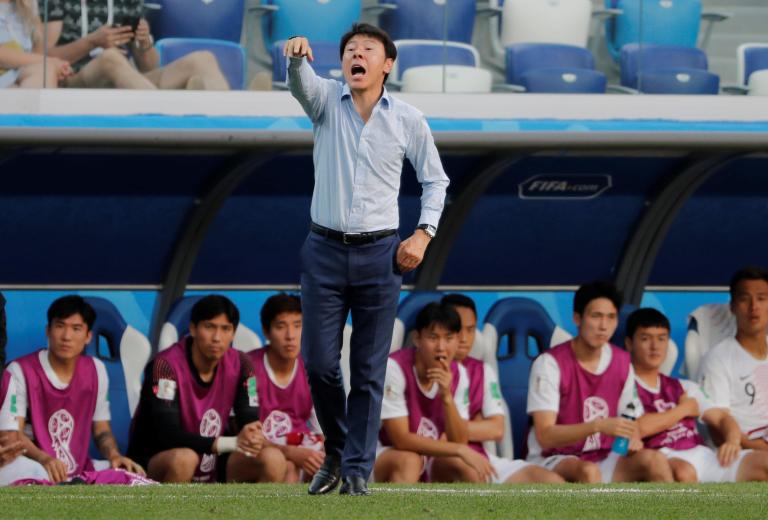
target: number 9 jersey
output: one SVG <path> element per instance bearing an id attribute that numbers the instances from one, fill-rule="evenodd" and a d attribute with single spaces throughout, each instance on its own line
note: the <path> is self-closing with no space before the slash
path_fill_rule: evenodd
<path id="1" fill-rule="evenodd" d="M 768 359 L 760 360 L 754 357 L 741 346 L 735 338 L 731 337 L 724 340 L 710 350 L 702 363 L 701 388 L 716 406 L 729 409 L 730 413 L 738 423 L 743 433 L 754 439 L 768 436 Z"/>

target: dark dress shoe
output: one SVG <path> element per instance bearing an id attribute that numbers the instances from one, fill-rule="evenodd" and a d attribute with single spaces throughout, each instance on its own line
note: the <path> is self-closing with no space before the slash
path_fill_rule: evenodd
<path id="1" fill-rule="evenodd" d="M 340 490 L 340 494 L 354 496 L 366 496 L 371 494 L 368 488 L 366 479 L 360 476 L 353 475 L 353 476 L 344 477 Z"/>
<path id="2" fill-rule="evenodd" d="M 326 457 L 325 461 L 321 467 L 311 480 L 308 490 L 310 495 L 326 494 L 334 490 L 339 485 L 341 468 L 339 461 Z"/>

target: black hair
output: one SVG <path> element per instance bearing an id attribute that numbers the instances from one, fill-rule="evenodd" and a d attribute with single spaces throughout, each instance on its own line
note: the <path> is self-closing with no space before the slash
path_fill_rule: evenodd
<path id="1" fill-rule="evenodd" d="M 263 329 L 268 331 L 271 327 L 272 323 L 280 313 L 302 313 L 301 302 L 300 298 L 296 295 L 284 293 L 278 293 L 268 298 L 261 309 L 260 316 L 261 322 Z"/>
<path id="2" fill-rule="evenodd" d="M 628 338 L 633 338 L 636 331 L 640 328 L 645 328 L 656 327 L 665 329 L 671 332 L 671 326 L 668 318 L 661 312 L 652 308 L 641 308 L 632 312 L 628 317 L 626 322 L 625 335 Z"/>
<path id="3" fill-rule="evenodd" d="M 362 35 L 371 37 L 379 41 L 383 44 L 385 52 L 385 57 L 388 59 L 396 60 L 398 51 L 393 41 L 387 32 L 376 26 L 366 23 L 356 23 L 351 26 L 349 31 L 343 35 L 340 41 L 339 53 L 342 60 L 345 48 L 350 39 L 357 35 Z M 385 73 L 384 80 L 385 84 L 390 73 Z"/>
<path id="4" fill-rule="evenodd" d="M 735 298 L 739 283 L 748 280 L 762 280 L 768 282 L 768 271 L 758 266 L 748 266 L 738 270 L 732 277 L 730 281 L 730 287 L 729 287 L 731 299 Z"/>
<path id="5" fill-rule="evenodd" d="M 450 306 L 457 307 L 469 308 L 473 313 L 476 319 L 477 317 L 477 312 L 475 303 L 473 299 L 463 294 L 457 293 L 452 293 L 444 296 L 441 300 L 441 304 Z"/>
<path id="6" fill-rule="evenodd" d="M 428 304 L 418 313 L 415 323 L 415 330 L 420 332 L 435 325 L 441 325 L 451 332 L 459 333 L 461 330 L 461 322 L 460 317 L 452 305 L 448 305 L 441 303 L 434 302 Z"/>
<path id="7" fill-rule="evenodd" d="M 576 314 L 582 315 L 591 301 L 601 298 L 607 298 L 613 303 L 617 311 L 621 310 L 622 302 L 622 295 L 613 283 L 608 281 L 595 281 L 583 285 L 575 292 L 573 309 Z"/>
<path id="8" fill-rule="evenodd" d="M 239 323 L 240 315 L 238 309 L 231 300 L 223 296 L 212 294 L 204 297 L 194 304 L 191 310 L 190 320 L 192 324 L 196 325 L 202 321 L 210 320 L 222 314 L 223 313 L 236 330 Z"/>
<path id="9" fill-rule="evenodd" d="M 60 319 L 62 320 L 70 317 L 76 314 L 80 315 L 87 326 L 88 330 L 91 330 L 96 320 L 96 313 L 92 306 L 79 295 L 68 295 L 56 299 L 49 307 L 47 312 L 48 326 L 50 327 L 54 320 Z"/>

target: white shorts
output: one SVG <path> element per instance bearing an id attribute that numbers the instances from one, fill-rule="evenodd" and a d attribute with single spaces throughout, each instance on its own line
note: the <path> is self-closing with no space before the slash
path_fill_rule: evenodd
<path id="1" fill-rule="evenodd" d="M 0 487 L 5 487 L 18 480 L 26 479 L 47 480 L 49 479 L 48 473 L 42 465 L 24 456 L 20 456 L 0 469 Z"/>
<path id="2" fill-rule="evenodd" d="M 513 475 L 519 471 L 534 464 L 518 459 L 514 460 L 512 459 L 499 457 L 492 454 L 487 454 L 490 462 L 497 474 L 492 480 L 492 484 L 503 484 Z"/>
<path id="3" fill-rule="evenodd" d="M 619 454 L 610 451 L 609 454 L 603 461 L 596 462 L 600 470 L 602 483 L 612 483 L 613 477 L 617 463 L 621 457 Z M 559 463 L 568 458 L 580 459 L 573 455 L 562 455 L 558 454 L 547 457 L 530 457 L 528 461 L 543 467 L 553 472 Z"/>
<path id="4" fill-rule="evenodd" d="M 722 467 L 718 461 L 716 451 L 706 446 L 701 445 L 687 450 L 674 450 L 667 448 L 660 448 L 659 452 L 663 453 L 668 459 L 678 458 L 692 465 L 696 471 L 699 482 L 736 482 L 738 470 L 745 456 L 753 450 L 741 450 L 737 459 L 729 467 Z"/>

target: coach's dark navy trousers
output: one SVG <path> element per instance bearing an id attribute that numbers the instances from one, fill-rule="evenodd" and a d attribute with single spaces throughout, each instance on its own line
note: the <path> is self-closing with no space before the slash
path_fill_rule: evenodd
<path id="1" fill-rule="evenodd" d="M 301 250 L 301 285 L 303 320 L 302 349 L 317 416 L 326 438 L 325 445 L 326 453 L 340 457 L 342 464 L 342 475 L 368 477 L 373 466 L 379 429 L 383 385 L 402 279 L 395 266 L 395 257 L 400 241 L 396 234 L 365 245 L 350 245 L 310 232 Z M 346 397 L 341 377 L 340 362 L 343 329 L 350 311 L 353 329 L 350 347 L 350 395 Z"/>

